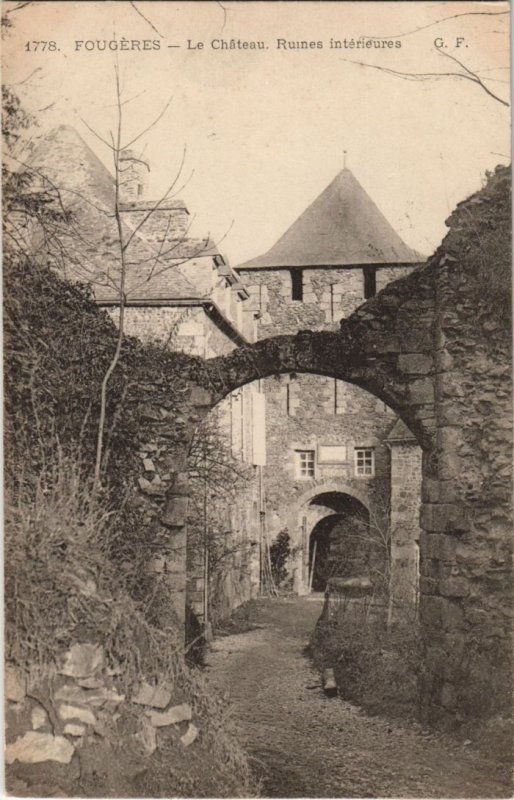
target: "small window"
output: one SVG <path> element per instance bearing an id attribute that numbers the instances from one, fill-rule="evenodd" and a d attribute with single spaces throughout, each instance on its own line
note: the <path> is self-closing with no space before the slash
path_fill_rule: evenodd
<path id="1" fill-rule="evenodd" d="M 291 270 L 292 294 L 292 300 L 303 301 L 303 274 L 301 270 Z"/>
<path id="2" fill-rule="evenodd" d="M 374 476 L 374 448 L 355 448 L 355 476 Z"/>
<path id="3" fill-rule="evenodd" d="M 310 478 L 315 476 L 315 452 L 311 449 L 306 451 L 296 451 L 296 477 L 301 479 Z"/>
<path id="4" fill-rule="evenodd" d="M 374 297 L 376 294 L 376 267 L 363 267 L 364 287 L 364 298 L 367 299 Z"/>
<path id="5" fill-rule="evenodd" d="M 137 195 L 140 196 L 143 194 L 143 185 L 140 183 L 138 183 L 137 188 Z"/>
<path id="6" fill-rule="evenodd" d="M 347 405 L 347 398 L 344 385 L 334 378 L 334 414 L 341 415 L 346 413 Z"/>

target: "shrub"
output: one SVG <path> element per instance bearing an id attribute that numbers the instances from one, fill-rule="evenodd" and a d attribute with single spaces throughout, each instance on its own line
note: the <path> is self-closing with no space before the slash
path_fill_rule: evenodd
<path id="1" fill-rule="evenodd" d="M 276 585 L 279 586 L 284 582 L 287 577 L 287 572 L 286 563 L 291 554 L 290 539 L 287 529 L 283 529 L 278 535 L 275 541 L 271 544 L 270 549 L 271 570 L 273 579 Z"/>

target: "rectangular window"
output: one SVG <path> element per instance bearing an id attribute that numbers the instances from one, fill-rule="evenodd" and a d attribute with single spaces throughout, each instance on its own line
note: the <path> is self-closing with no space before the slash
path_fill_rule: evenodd
<path id="1" fill-rule="evenodd" d="M 296 451 L 296 461 L 295 465 L 296 469 L 296 477 L 302 479 L 315 477 L 315 451 L 311 450 L 305 451 Z"/>
<path id="2" fill-rule="evenodd" d="M 374 476 L 374 448 L 355 448 L 355 476 Z"/>
<path id="3" fill-rule="evenodd" d="M 292 299 L 294 300 L 303 301 L 303 274 L 301 270 L 294 269 L 290 271 L 291 276 L 292 288 Z"/>
<path id="4" fill-rule="evenodd" d="M 368 299 L 375 296 L 377 291 L 376 286 L 376 267 L 372 266 L 363 267 L 364 287 L 364 298 Z"/>

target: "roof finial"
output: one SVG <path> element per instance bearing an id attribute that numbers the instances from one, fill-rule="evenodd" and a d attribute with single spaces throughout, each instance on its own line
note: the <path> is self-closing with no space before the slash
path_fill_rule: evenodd
<path id="1" fill-rule="evenodd" d="M 343 162 L 343 168 L 346 169 L 347 165 L 347 150 L 344 150 L 343 153 L 344 153 Z"/>

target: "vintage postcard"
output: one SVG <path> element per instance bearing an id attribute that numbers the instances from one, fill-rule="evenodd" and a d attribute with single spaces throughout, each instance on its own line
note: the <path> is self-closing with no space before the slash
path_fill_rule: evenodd
<path id="1" fill-rule="evenodd" d="M 506 2 L 264 2 L 157 0 L 7 0 L 2 6 L 5 665 L 5 793 L 18 797 L 238 797 L 437 798 L 512 797 L 512 655 L 510 99 L 509 7 Z"/>

